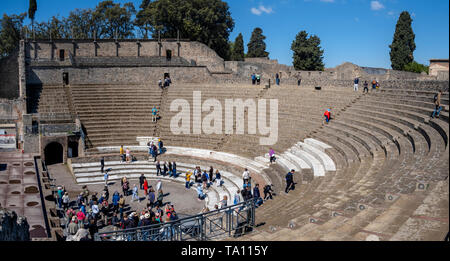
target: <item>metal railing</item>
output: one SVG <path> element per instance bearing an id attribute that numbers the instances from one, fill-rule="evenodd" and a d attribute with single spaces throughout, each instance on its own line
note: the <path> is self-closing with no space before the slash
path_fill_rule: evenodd
<path id="1" fill-rule="evenodd" d="M 224 236 L 224 237 L 239 236 L 252 229 L 255 225 L 255 204 L 253 200 L 243 202 L 217 210 L 165 223 L 148 226 L 108 232 L 99 232 L 94 236 L 95 241 L 205 241 Z"/>

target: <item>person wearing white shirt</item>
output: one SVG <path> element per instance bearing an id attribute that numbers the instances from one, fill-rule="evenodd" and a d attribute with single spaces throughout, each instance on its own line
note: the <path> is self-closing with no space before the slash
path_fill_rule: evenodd
<path id="1" fill-rule="evenodd" d="M 250 175 L 250 174 L 247 168 L 246 168 L 244 172 L 243 173 L 242 178 L 243 176 L 243 181 L 244 185 L 249 183 Z"/>

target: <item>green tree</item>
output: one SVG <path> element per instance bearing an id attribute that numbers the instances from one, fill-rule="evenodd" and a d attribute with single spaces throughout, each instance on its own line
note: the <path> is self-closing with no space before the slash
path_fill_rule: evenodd
<path id="1" fill-rule="evenodd" d="M 227 3 L 220 0 L 192 0 L 188 1 L 182 0 L 156 0 L 149 3 L 145 2 L 142 6 L 146 8 L 139 11 L 136 22 L 141 31 L 145 31 L 150 24 L 153 38 L 156 38 L 159 30 L 161 32 L 161 36 L 167 38 L 176 38 L 178 29 L 181 38 L 186 38 L 203 43 L 211 48 L 221 57 L 228 61 L 230 53 L 228 39 L 230 34 L 234 27 L 234 23 Z"/>
<path id="2" fill-rule="evenodd" d="M 296 70 L 319 71 L 324 71 L 323 57 L 324 51 L 320 46 L 320 38 L 314 35 L 313 35 L 308 38 L 308 35 L 306 31 L 300 31 L 297 35 L 291 46 L 291 50 L 293 51 L 293 65 Z"/>
<path id="3" fill-rule="evenodd" d="M 404 70 L 404 66 L 414 61 L 413 53 L 416 48 L 415 41 L 415 35 L 413 31 L 411 26 L 412 20 L 409 13 L 407 11 L 403 11 L 400 15 L 396 27 L 392 44 L 389 46 L 391 50 L 390 53 L 391 65 L 392 69 L 397 70 Z"/>
<path id="4" fill-rule="evenodd" d="M 139 8 L 140 8 L 136 15 L 135 22 L 135 26 L 137 26 L 140 31 L 140 33 L 143 37 L 144 39 L 148 39 L 150 36 L 152 30 L 151 16 L 149 12 L 150 12 L 148 7 L 151 2 L 151 0 L 143 0 Z"/>
<path id="5" fill-rule="evenodd" d="M 99 31 L 100 22 L 95 20 L 94 21 L 93 10 L 91 9 L 76 9 L 73 11 L 71 11 L 66 21 L 67 23 L 67 27 L 70 28 L 71 36 L 76 39 L 93 39 L 95 32 Z M 72 34 L 73 31 L 73 36 Z"/>
<path id="6" fill-rule="evenodd" d="M 269 53 L 267 52 L 266 51 L 266 45 L 264 41 L 267 38 L 262 34 L 263 32 L 261 28 L 257 27 L 252 33 L 250 41 L 247 46 L 248 48 L 247 57 L 251 58 L 256 57 L 268 57 Z"/>
<path id="7" fill-rule="evenodd" d="M 30 0 L 29 3 L 28 17 L 31 19 L 32 23 L 32 30 L 34 33 L 34 25 L 35 13 L 37 10 L 37 5 L 36 0 Z"/>
<path id="8" fill-rule="evenodd" d="M 232 46 L 231 51 L 231 60 L 236 61 L 244 61 L 245 56 L 244 51 L 244 44 L 243 37 L 241 33 L 238 33 L 240 34 L 236 37 L 235 41 Z"/>
<path id="9" fill-rule="evenodd" d="M 19 15 L 13 15 L 9 16 L 5 14 L 3 16 L 0 20 L 0 58 L 6 57 L 14 52 L 18 48 L 21 37 L 21 34 L 23 25 L 23 21 L 28 14 L 24 13 Z"/>
<path id="10" fill-rule="evenodd" d="M 412 72 L 417 73 L 419 73 L 426 72 L 428 75 L 429 71 L 429 66 L 424 65 L 419 63 L 415 61 L 414 61 L 410 63 L 405 65 L 404 67 L 404 71 Z"/>
<path id="11" fill-rule="evenodd" d="M 97 31 L 99 38 L 116 38 L 116 32 L 119 39 L 134 37 L 134 26 L 132 18 L 136 11 L 133 4 L 131 2 L 123 4 L 123 8 L 120 4 L 113 3 L 115 2 L 109 0 L 100 2 L 95 9 L 92 15 L 92 20 L 98 30 Z"/>
<path id="12" fill-rule="evenodd" d="M 43 22 L 36 24 L 35 32 L 37 40 L 38 39 L 66 39 L 71 37 L 71 33 L 69 25 L 66 18 L 65 18 L 61 20 L 57 17 L 53 16 L 48 22 Z"/>

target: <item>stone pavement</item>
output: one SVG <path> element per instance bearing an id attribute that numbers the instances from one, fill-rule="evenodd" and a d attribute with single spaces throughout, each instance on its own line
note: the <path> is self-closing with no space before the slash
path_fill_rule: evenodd
<path id="1" fill-rule="evenodd" d="M 173 204 L 177 213 L 187 215 L 192 215 L 200 213 L 206 201 L 198 201 L 196 192 L 192 187 L 189 191 L 185 189 L 184 184 L 172 182 L 162 181 L 162 189 L 165 194 L 169 193 L 164 199 L 163 203 L 168 203 Z M 62 164 L 48 165 L 49 172 L 53 179 L 55 177 L 55 185 L 64 185 L 69 194 L 71 201 L 76 200 L 76 196 L 82 191 L 82 185 L 78 185 L 66 165 Z M 126 197 L 126 209 L 141 211 L 145 207 L 149 200 L 143 200 L 140 202 L 131 202 L 131 195 Z M 110 204 L 113 193 L 117 191 L 122 195 L 122 190 L 119 181 L 109 181 Z M 90 192 L 98 192 L 98 196 L 99 198 L 104 187 L 104 184 L 93 184 L 87 186 Z M 129 179 L 131 189 L 135 184 L 139 187 L 139 179 Z M 156 186 L 157 180 L 149 180 L 149 185 Z M 139 189 L 139 195 L 142 199 L 145 197 L 143 191 Z"/>

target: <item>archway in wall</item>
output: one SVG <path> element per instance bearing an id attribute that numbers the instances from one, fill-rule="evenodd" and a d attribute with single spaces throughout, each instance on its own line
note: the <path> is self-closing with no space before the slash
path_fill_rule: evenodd
<path id="1" fill-rule="evenodd" d="M 48 165 L 63 163 L 63 147 L 60 143 L 56 142 L 52 142 L 47 145 L 44 150 L 45 162 Z"/>
<path id="2" fill-rule="evenodd" d="M 78 142 L 69 142 L 68 145 L 68 158 L 73 158 L 78 157 Z"/>

